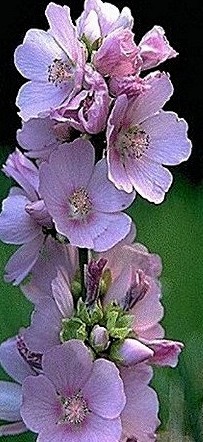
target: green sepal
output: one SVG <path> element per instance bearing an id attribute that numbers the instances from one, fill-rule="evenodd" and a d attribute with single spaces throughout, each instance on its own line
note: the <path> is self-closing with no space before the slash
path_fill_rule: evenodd
<path id="1" fill-rule="evenodd" d="M 86 305 L 83 301 L 81 297 L 78 301 L 77 305 L 76 314 L 77 317 L 80 318 L 81 321 L 88 325 L 91 325 L 91 318 L 88 309 Z"/>
<path id="2" fill-rule="evenodd" d="M 79 339 L 83 341 L 85 341 L 87 338 L 86 324 L 82 322 L 79 318 L 75 317 L 68 319 L 67 318 L 62 320 L 62 329 L 60 333 L 60 338 L 62 342 L 65 342 L 71 339 Z"/>
<path id="3" fill-rule="evenodd" d="M 90 316 L 91 326 L 94 326 L 96 324 L 102 325 L 103 317 L 103 311 L 101 306 L 97 303 L 90 312 Z"/>
<path id="4" fill-rule="evenodd" d="M 109 355 L 110 360 L 118 364 L 122 364 L 123 360 L 120 354 L 120 348 L 123 343 L 123 339 L 122 341 L 112 343 L 110 348 Z"/>
<path id="5" fill-rule="evenodd" d="M 130 333 L 132 332 L 133 316 L 128 314 L 122 310 L 122 308 L 118 305 L 113 302 L 106 307 L 105 314 L 105 325 L 111 337 L 117 339 L 122 340 L 129 336 Z"/>

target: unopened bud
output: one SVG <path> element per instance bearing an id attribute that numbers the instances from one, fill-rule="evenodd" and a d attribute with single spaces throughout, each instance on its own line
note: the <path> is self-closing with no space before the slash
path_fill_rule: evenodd
<path id="1" fill-rule="evenodd" d="M 108 347 L 109 343 L 109 336 L 108 332 L 105 327 L 99 326 L 100 325 L 95 325 L 92 330 L 91 335 L 90 337 L 92 346 L 98 351 L 103 351 Z"/>
<path id="2" fill-rule="evenodd" d="M 110 354 L 110 358 L 114 361 L 123 365 L 128 366 L 132 366 L 138 363 L 144 362 L 153 356 L 153 351 L 145 345 L 138 341 L 138 340 L 130 338 L 126 338 L 123 343 L 116 343 L 112 344 Z"/>

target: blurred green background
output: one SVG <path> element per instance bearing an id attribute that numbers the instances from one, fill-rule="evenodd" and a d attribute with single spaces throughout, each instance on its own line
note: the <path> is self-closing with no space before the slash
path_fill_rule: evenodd
<path id="1" fill-rule="evenodd" d="M 162 301 L 165 308 L 165 316 L 162 322 L 166 330 L 167 338 L 183 341 L 185 345 L 178 367 L 174 369 L 156 368 L 153 384 L 157 391 L 160 399 L 160 418 L 162 422 L 160 429 L 160 440 L 166 442 L 203 441 L 202 424 L 203 386 L 203 353 L 202 349 L 203 327 L 203 270 L 202 261 L 203 239 L 203 185 L 194 186 L 182 176 L 177 173 L 174 177 L 174 183 L 163 204 L 158 206 L 149 203 L 138 197 L 130 212 L 136 223 L 138 232 L 137 239 L 148 247 L 151 252 L 158 253 L 163 259 L 163 272 L 162 276 L 163 296 Z M 1 290 L 0 303 L 0 341 L 17 333 L 19 328 L 28 324 L 31 306 L 23 296 L 18 288 L 4 283 L 3 276 L 4 266 L 12 252 L 12 247 L 0 244 L 0 286 Z M 0 197 L 1 201 L 7 194 L 10 184 L 10 180 L 0 173 Z M 16 441 L 27 442 L 35 439 L 36 435 L 28 434 L 19 436 L 5 437 L 5 441 Z M 1 164 L 5 161 L 9 149 L 1 149 Z M 1 371 L 1 379 L 7 379 L 7 375 Z"/>

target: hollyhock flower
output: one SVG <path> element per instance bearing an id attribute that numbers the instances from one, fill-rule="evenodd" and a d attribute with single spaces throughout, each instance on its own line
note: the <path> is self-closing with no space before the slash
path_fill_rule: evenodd
<path id="1" fill-rule="evenodd" d="M 12 338 L 0 344 L 0 364 L 9 375 L 16 382 L 6 381 L 0 381 L 0 419 L 10 422 L 6 424 L 0 425 L 0 436 L 19 434 L 27 431 L 27 427 L 22 420 L 20 412 L 20 408 L 22 400 L 22 389 L 21 385 L 26 376 L 33 374 L 34 376 L 34 372 L 29 364 L 27 364 L 20 355 L 17 349 L 16 338 Z"/>
<path id="2" fill-rule="evenodd" d="M 2 211 L 0 215 L 0 239 L 4 242 L 9 244 L 22 245 L 14 254 L 7 263 L 5 280 L 9 282 L 14 282 L 14 284 L 18 284 L 23 280 L 37 260 L 41 248 L 44 240 L 44 234 L 42 230 L 43 226 L 51 227 L 52 223 L 47 211 L 42 200 L 39 199 L 38 190 L 38 170 L 34 164 L 29 160 L 17 149 L 14 153 L 9 156 L 3 170 L 7 175 L 15 179 L 22 188 L 12 187 L 9 196 L 2 202 Z"/>
<path id="3" fill-rule="evenodd" d="M 77 130 L 81 132 L 87 132 L 92 134 L 96 134 L 104 130 L 109 111 L 110 99 L 106 83 L 101 75 L 89 66 L 86 65 L 83 85 L 84 89 L 71 100 L 67 105 L 65 104 L 60 108 L 56 110 L 52 113 L 52 117 L 59 121 L 68 123 Z"/>
<path id="4" fill-rule="evenodd" d="M 17 130 L 17 140 L 20 146 L 26 151 L 25 155 L 28 157 L 41 160 L 48 160 L 50 153 L 58 147 L 62 143 L 69 140 L 70 134 L 70 125 L 66 122 L 64 123 L 58 122 L 48 117 L 44 118 L 34 118 L 22 123 L 22 128 Z"/>
<path id="5" fill-rule="evenodd" d="M 166 60 L 177 56 L 178 54 L 170 45 L 165 35 L 165 32 L 161 26 L 154 26 L 142 39 L 139 44 L 140 54 L 143 63 L 142 66 L 142 70 L 150 69 L 155 67 Z"/>
<path id="6" fill-rule="evenodd" d="M 123 438 L 138 442 L 147 442 L 156 441 L 156 430 L 159 424 L 158 415 L 159 404 L 157 396 L 154 390 L 148 386 L 149 383 L 152 377 L 152 369 L 143 363 L 129 368 L 124 367 L 120 369 L 120 374 L 124 384 L 124 389 L 126 397 L 126 405 L 121 415 L 123 434 Z"/>
<path id="7" fill-rule="evenodd" d="M 93 361 L 90 353 L 83 343 L 77 340 L 71 340 L 46 352 L 43 359 L 43 374 L 36 377 L 32 376 L 26 378 L 23 384 L 23 403 L 21 409 L 21 415 L 28 428 L 40 435 L 38 439 L 42 442 L 63 440 L 73 442 L 87 441 L 93 438 L 99 442 L 106 439 L 110 442 L 117 442 L 121 435 L 122 429 L 120 415 L 125 405 L 125 396 L 121 379 L 117 368 L 113 363 L 102 359 Z"/>
<path id="8" fill-rule="evenodd" d="M 106 159 L 99 161 L 94 167 L 94 149 L 90 142 L 82 139 L 78 139 L 71 143 L 65 143 L 50 155 L 49 163 L 43 163 L 40 167 L 40 193 L 44 200 L 48 210 L 54 221 L 57 232 L 67 237 L 72 245 L 89 248 L 99 251 L 107 250 L 127 235 L 131 227 L 131 220 L 129 216 L 120 212 L 131 204 L 135 196 L 133 192 L 129 195 L 122 191 L 117 191 L 107 177 Z"/>
<path id="9" fill-rule="evenodd" d="M 106 37 L 104 39 L 99 49 L 95 53 L 92 60 L 94 65 L 99 72 L 104 76 L 116 77 L 122 77 L 126 75 L 136 74 L 140 72 L 142 61 L 139 55 L 139 49 L 133 41 L 134 35 L 131 31 L 127 29 L 123 30 L 122 29 L 118 29 Z"/>
<path id="10" fill-rule="evenodd" d="M 90 43 L 94 43 L 95 41 L 108 35 L 115 30 L 120 28 L 125 29 L 132 29 L 133 25 L 133 18 L 130 10 L 128 7 L 124 7 L 120 13 L 118 8 L 110 3 L 104 2 L 100 0 L 85 0 L 83 12 L 77 21 L 77 31 L 80 38 L 84 36 Z"/>
<path id="11" fill-rule="evenodd" d="M 172 174 L 162 165 L 175 165 L 187 160 L 191 152 L 191 143 L 187 137 L 187 124 L 183 119 L 179 119 L 175 113 L 171 112 L 165 112 L 161 110 L 166 101 L 169 99 L 173 91 L 172 85 L 167 75 L 158 73 L 149 90 L 146 91 L 135 99 L 130 99 L 124 94 L 118 97 L 113 108 L 108 121 L 107 134 L 108 151 L 107 155 L 109 179 L 115 184 L 118 189 L 122 189 L 127 192 L 131 192 L 133 188 L 143 197 L 156 204 L 161 203 L 172 182 Z"/>
<path id="12" fill-rule="evenodd" d="M 47 6 L 46 13 L 50 28 L 48 32 L 36 29 L 31 29 L 27 32 L 23 42 L 15 51 L 15 64 L 20 73 L 29 80 L 26 84 L 21 87 L 17 97 L 16 104 L 20 109 L 20 116 L 25 120 L 44 114 L 49 115 L 51 109 L 59 106 L 65 100 L 72 97 L 80 90 L 83 76 L 83 69 L 85 61 L 85 52 L 84 48 L 77 38 L 76 31 L 71 20 L 69 7 L 51 3 Z"/>

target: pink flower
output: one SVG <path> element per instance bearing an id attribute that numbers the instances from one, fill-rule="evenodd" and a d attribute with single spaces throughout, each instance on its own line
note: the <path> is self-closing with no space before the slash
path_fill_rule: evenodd
<path id="1" fill-rule="evenodd" d="M 180 342 L 166 340 L 162 339 L 164 340 L 144 341 L 154 352 L 154 355 L 150 358 L 149 362 L 160 366 L 165 366 L 176 367 L 178 362 L 178 357 L 184 347 L 184 345 Z"/>
<path id="2" fill-rule="evenodd" d="M 4 242 L 9 244 L 22 245 L 10 259 L 6 266 L 6 273 L 5 280 L 9 282 L 14 281 L 14 284 L 19 284 L 29 272 L 35 263 L 37 259 L 44 240 L 44 234 L 42 230 L 43 226 L 48 228 L 52 226 L 51 220 L 42 200 L 39 198 L 38 189 L 38 170 L 34 164 L 23 155 L 20 151 L 16 150 L 13 154 L 9 155 L 6 164 L 3 168 L 4 172 L 9 176 L 15 179 L 22 188 L 14 187 L 11 190 L 8 197 L 3 201 L 2 208 L 2 212 L 0 215 L 0 239 Z"/>
<path id="3" fill-rule="evenodd" d="M 118 97 L 108 121 L 107 131 L 108 149 L 107 159 L 108 163 L 108 175 L 110 180 L 115 184 L 118 189 L 122 189 L 127 192 L 132 192 L 133 187 L 143 197 L 156 204 L 161 203 L 172 182 L 172 174 L 162 165 L 175 165 L 187 160 L 191 152 L 191 143 L 187 137 L 187 124 L 183 119 L 179 119 L 175 113 L 162 111 L 161 109 L 165 103 L 170 97 L 173 91 L 172 85 L 167 75 L 158 73 L 154 78 L 150 88 L 140 95 L 135 99 L 130 99 L 124 94 Z"/>
<path id="4" fill-rule="evenodd" d="M 103 359 L 93 361 L 90 353 L 83 343 L 77 340 L 72 340 L 59 346 L 54 347 L 46 353 L 43 359 L 43 375 L 28 377 L 23 384 L 23 404 L 21 408 L 21 415 L 28 428 L 40 434 L 38 439 L 42 442 L 63 440 L 67 442 L 75 442 L 88 441 L 95 437 L 98 442 L 103 442 L 105 438 L 110 442 L 117 442 L 121 435 L 122 429 L 120 415 L 125 405 L 125 396 L 121 379 L 118 370 L 114 364 Z"/>
<path id="5" fill-rule="evenodd" d="M 106 83 L 100 74 L 87 65 L 85 69 L 85 72 L 83 85 L 84 89 L 71 100 L 67 105 L 65 104 L 52 113 L 52 117 L 59 121 L 64 122 L 63 124 L 69 124 L 77 130 L 83 132 L 87 132 L 92 134 L 96 134 L 104 130 L 108 116 L 110 103 L 110 99 Z"/>
<path id="6" fill-rule="evenodd" d="M 77 31 L 80 38 L 84 36 L 92 43 L 93 43 L 101 37 L 103 38 L 108 35 L 116 29 L 132 29 L 133 25 L 133 18 L 130 10 L 128 7 L 124 7 L 120 13 L 119 9 L 116 6 L 110 3 L 104 2 L 100 0 L 86 0 L 84 6 L 84 10 L 80 17 L 78 18 L 77 23 Z"/>
<path id="7" fill-rule="evenodd" d="M 124 384 L 124 389 L 126 397 L 126 405 L 121 415 L 123 434 L 123 438 L 125 437 L 137 442 L 149 442 L 156 441 L 156 430 L 159 424 L 158 416 L 158 411 L 159 405 L 157 396 L 154 390 L 148 386 L 149 383 L 152 377 L 152 369 L 143 363 L 129 368 L 124 367 L 119 371 Z"/>
<path id="8" fill-rule="evenodd" d="M 50 2 L 46 10 L 46 14 L 50 27 L 48 33 L 42 30 L 34 29 L 29 30 L 26 35 L 22 45 L 18 46 L 15 52 L 15 63 L 17 68 L 23 76 L 29 80 L 19 91 L 16 102 L 17 105 L 20 109 L 20 116 L 25 120 L 35 117 L 45 113 L 49 115 L 51 109 L 59 106 L 64 100 L 72 97 L 79 91 L 82 83 L 83 72 L 83 68 L 85 61 L 85 53 L 82 44 L 78 41 L 75 28 L 71 20 L 69 7 L 65 6 L 63 7 Z"/>
<path id="9" fill-rule="evenodd" d="M 126 30 L 118 29 L 106 37 L 103 41 L 99 49 L 95 53 L 93 57 L 93 63 L 98 71 L 104 76 L 116 77 L 122 77 L 126 75 L 137 74 L 140 70 L 141 65 L 142 61 L 139 55 L 139 49 L 134 42 L 134 34 L 130 30 Z"/>
<path id="10" fill-rule="evenodd" d="M 166 60 L 177 56 L 178 54 L 169 44 L 168 40 L 165 36 L 165 33 L 162 27 L 158 26 L 154 26 L 148 33 L 144 35 L 144 36 L 139 44 L 140 54 L 143 63 L 142 66 L 142 70 L 150 69 L 155 67 Z"/>
<path id="11" fill-rule="evenodd" d="M 58 122 L 48 117 L 44 118 L 34 118 L 22 123 L 22 128 L 17 130 L 17 140 L 19 144 L 23 149 L 27 151 L 25 154 L 28 157 L 35 159 L 43 160 L 47 160 L 50 154 L 53 150 L 57 149 L 58 145 L 64 142 L 69 140 L 70 132 L 70 125 L 66 122 L 64 123 Z"/>
<path id="12" fill-rule="evenodd" d="M 50 155 L 49 162 L 40 166 L 40 193 L 43 197 L 48 210 L 53 219 L 57 231 L 68 238 L 71 244 L 80 247 L 85 247 L 100 251 L 107 250 L 127 235 L 130 230 L 131 224 L 131 220 L 129 216 L 119 212 L 131 204 L 135 196 L 133 192 L 129 195 L 122 191 L 118 191 L 111 182 L 107 179 L 107 168 L 105 159 L 101 160 L 94 167 L 94 149 L 90 142 L 81 139 L 77 139 L 72 143 L 65 143 Z"/>

